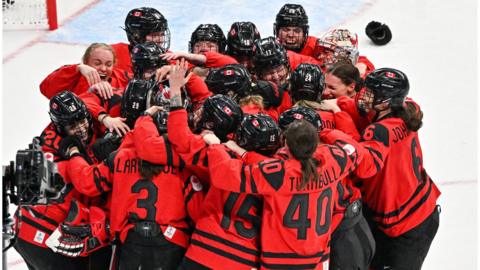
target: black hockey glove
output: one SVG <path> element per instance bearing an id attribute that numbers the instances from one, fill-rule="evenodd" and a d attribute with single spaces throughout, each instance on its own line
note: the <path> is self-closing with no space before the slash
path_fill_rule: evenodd
<path id="1" fill-rule="evenodd" d="M 86 154 L 85 146 L 81 140 L 78 136 L 68 136 L 64 138 L 62 138 L 62 139 L 59 143 L 58 153 L 61 158 L 66 160 L 70 159 L 71 155 L 70 157 L 69 150 L 73 147 L 77 147 L 80 153 L 82 154 Z"/>
<path id="2" fill-rule="evenodd" d="M 371 21 L 371 22 L 367 24 L 365 31 L 367 36 L 371 39 L 374 44 L 379 45 L 384 45 L 391 41 L 392 37 L 392 35 L 391 31 L 387 25 L 379 22 L 373 21 Z"/>
<path id="3" fill-rule="evenodd" d="M 122 139 L 123 138 L 117 135 L 119 134 L 107 132 L 104 137 L 96 140 L 92 147 L 92 150 L 97 160 L 100 161 L 105 160 L 109 156 L 111 152 L 117 150 L 121 143 Z"/>

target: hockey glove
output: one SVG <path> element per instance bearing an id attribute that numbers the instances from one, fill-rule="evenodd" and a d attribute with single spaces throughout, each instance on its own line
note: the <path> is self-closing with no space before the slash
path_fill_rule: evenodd
<path id="1" fill-rule="evenodd" d="M 384 45 L 391 41 L 392 37 L 392 34 L 388 26 L 379 22 L 373 21 L 371 21 L 371 22 L 367 24 L 365 31 L 367 36 L 372 40 L 374 44 L 379 45 Z"/>
<path id="2" fill-rule="evenodd" d="M 111 152 L 117 150 L 121 143 L 122 139 L 122 137 L 118 136 L 119 135 L 115 133 L 107 132 L 104 137 L 96 140 L 92 147 L 93 152 L 97 160 L 100 161 L 105 160 L 109 156 Z"/>
<path id="3" fill-rule="evenodd" d="M 55 252 L 70 257 L 87 256 L 94 251 L 108 244 L 109 242 L 109 226 L 104 211 L 97 207 L 86 208 L 76 201 L 73 201 L 66 219 L 52 234 L 45 244 Z"/>
<path id="4" fill-rule="evenodd" d="M 70 157 L 69 150 L 73 147 L 77 147 L 80 153 L 84 154 L 85 153 L 86 153 L 84 145 L 80 138 L 77 136 L 68 136 L 66 137 L 61 139 L 59 143 L 58 153 L 61 158 L 66 160 L 70 159 L 71 155 Z"/>

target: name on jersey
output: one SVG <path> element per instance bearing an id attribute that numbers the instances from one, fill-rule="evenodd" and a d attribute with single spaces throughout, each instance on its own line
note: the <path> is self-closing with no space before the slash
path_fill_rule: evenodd
<path id="1" fill-rule="evenodd" d="M 394 134 L 393 142 L 396 143 L 403 140 L 408 137 L 409 133 L 409 129 L 408 131 L 406 124 L 402 124 L 399 128 L 398 126 L 392 128 L 390 132 Z"/>
<path id="2" fill-rule="evenodd" d="M 334 167 L 323 169 L 319 175 L 317 180 L 311 179 L 311 181 L 306 185 L 302 188 L 300 188 L 302 183 L 302 178 L 300 177 L 290 177 L 290 191 L 307 191 L 311 190 L 322 189 L 327 186 L 339 180 L 337 172 L 336 172 Z"/>
<path id="3" fill-rule="evenodd" d="M 139 170 L 140 160 L 136 158 L 128 159 L 125 160 L 118 158 L 115 167 L 115 172 L 117 173 L 130 174 L 139 172 Z M 161 169 L 160 173 L 169 174 L 177 174 L 178 172 L 177 168 L 172 166 L 166 165 L 159 165 L 157 166 Z"/>

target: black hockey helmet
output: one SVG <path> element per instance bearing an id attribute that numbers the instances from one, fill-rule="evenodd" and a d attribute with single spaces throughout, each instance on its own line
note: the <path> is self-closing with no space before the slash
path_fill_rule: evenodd
<path id="1" fill-rule="evenodd" d="M 63 91 L 58 94 L 54 96 L 50 99 L 49 106 L 49 115 L 52 122 L 55 126 L 58 133 L 62 136 L 66 136 L 67 134 L 66 128 L 73 125 L 77 124 L 85 119 L 88 121 L 88 125 L 89 139 L 93 133 L 92 121 L 92 117 L 85 104 L 80 98 L 73 93 L 69 91 Z"/>
<path id="2" fill-rule="evenodd" d="M 226 39 L 222 29 L 216 24 L 201 24 L 192 32 L 191 37 L 189 44 L 189 51 L 192 52 L 194 47 L 197 42 L 202 41 L 209 41 L 217 43 L 220 53 L 224 53 L 226 48 Z"/>
<path id="3" fill-rule="evenodd" d="M 251 57 L 253 54 L 253 47 L 255 41 L 261 38 L 260 34 L 255 24 L 251 22 L 236 22 L 232 24 L 230 29 L 227 35 L 227 54 L 233 56 L 246 56 Z"/>
<path id="4" fill-rule="evenodd" d="M 302 5 L 296 4 L 285 4 L 279 11 L 276 16 L 276 19 L 274 25 L 274 33 L 275 37 L 278 37 L 279 27 L 301 27 L 303 31 L 304 39 L 304 44 L 308 36 L 309 28 L 308 21 L 308 17 L 305 10 Z M 294 49 L 298 50 L 300 48 L 287 48 L 290 49 Z"/>
<path id="5" fill-rule="evenodd" d="M 166 53 L 157 43 L 150 41 L 146 41 L 148 42 L 138 44 L 134 46 L 131 52 L 131 60 L 133 68 L 134 76 L 137 78 L 143 78 L 144 72 L 149 69 L 157 69 L 165 65 L 168 65 L 168 62 L 160 57 L 160 55 Z"/>
<path id="6" fill-rule="evenodd" d="M 153 119 L 159 133 L 159 134 L 163 134 L 167 133 L 167 124 L 169 113 L 168 111 L 164 111 L 162 110 L 157 112 L 153 115 Z"/>
<path id="7" fill-rule="evenodd" d="M 133 9 L 127 14 L 125 22 L 125 30 L 129 41 L 131 46 L 133 46 L 139 43 L 144 43 L 147 35 L 152 33 L 159 32 L 163 34 L 165 38 L 162 44 L 158 44 L 166 51 L 169 49 L 170 43 L 170 31 L 168 27 L 168 23 L 166 19 L 159 11 L 154 8 L 148 7 L 142 7 Z"/>
<path id="8" fill-rule="evenodd" d="M 275 121 L 270 116 L 262 114 L 249 114 L 244 116 L 235 134 L 235 140 L 238 145 L 248 151 L 269 152 L 275 151 L 280 145 L 280 129 Z"/>
<path id="9" fill-rule="evenodd" d="M 398 108 L 403 106 L 403 103 L 409 91 L 409 82 L 407 76 L 401 71 L 396 69 L 390 68 L 381 68 L 375 70 L 368 75 L 365 80 L 365 84 L 366 88 L 372 91 L 374 100 L 373 101 L 373 105 L 382 104 L 380 103 L 388 102 L 393 109 Z"/>
<path id="10" fill-rule="evenodd" d="M 276 67 L 281 65 L 285 65 L 289 70 L 289 63 L 287 53 L 285 49 L 281 44 L 276 41 L 274 37 L 268 37 L 256 41 L 254 44 L 253 58 L 253 62 L 255 67 L 256 74 L 261 75 L 265 71 Z"/>
<path id="11" fill-rule="evenodd" d="M 251 80 L 250 75 L 248 71 L 243 65 L 239 64 L 231 64 L 220 68 L 210 70 L 210 71 L 205 81 L 210 91 L 215 94 L 221 94 L 226 95 L 237 101 L 242 97 L 246 96 L 247 91 L 249 91 L 251 86 Z"/>
<path id="12" fill-rule="evenodd" d="M 149 107 L 148 104 L 152 101 L 148 100 L 155 96 L 155 93 L 158 92 L 158 87 L 154 80 L 146 80 L 133 78 L 129 82 L 126 88 L 122 98 L 121 109 L 121 116 L 127 119 L 126 124 L 131 128 L 133 128 L 136 120 Z"/>
<path id="13" fill-rule="evenodd" d="M 325 80 L 324 75 L 319 66 L 315 64 L 301 63 L 295 70 L 292 74 L 290 78 L 290 90 L 292 98 L 295 101 L 304 100 L 317 101 L 319 96 L 320 98 L 324 89 L 324 84 Z"/>
<path id="14" fill-rule="evenodd" d="M 285 131 L 289 125 L 293 122 L 297 120 L 305 120 L 309 122 L 316 128 L 320 131 L 322 123 L 320 116 L 316 111 L 310 108 L 302 106 L 296 106 L 282 113 L 279 118 L 279 125 L 282 130 Z"/>
<path id="15" fill-rule="evenodd" d="M 268 81 L 261 80 L 257 80 L 257 82 L 252 85 L 250 90 L 249 95 L 259 95 L 263 97 L 264 107 L 267 109 L 271 107 L 277 107 L 281 104 L 283 96 L 284 91 L 284 87 L 278 87 L 275 83 Z"/>
<path id="16" fill-rule="evenodd" d="M 220 140 L 225 140 L 227 135 L 234 132 L 238 126 L 242 118 L 243 113 L 239 105 L 234 101 L 228 97 L 223 95 L 217 94 L 218 95 L 211 96 L 204 101 L 202 115 L 200 121 L 200 127 L 204 129 L 212 130 L 215 134 Z"/>
<path id="17" fill-rule="evenodd" d="M 365 31 L 366 35 L 372 40 L 374 44 L 379 45 L 384 45 L 391 41 L 392 37 L 392 33 L 388 25 L 376 21 L 372 21 L 367 24 Z"/>

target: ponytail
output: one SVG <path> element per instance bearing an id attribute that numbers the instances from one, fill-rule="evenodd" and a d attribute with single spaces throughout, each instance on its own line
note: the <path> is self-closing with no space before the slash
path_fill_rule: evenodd
<path id="1" fill-rule="evenodd" d="M 423 113 L 414 103 L 410 102 L 406 102 L 405 104 L 406 105 L 394 110 L 393 109 L 392 107 L 392 115 L 395 117 L 401 118 L 405 123 L 408 129 L 408 130 L 416 132 L 417 131 L 422 127 L 423 123 L 422 121 L 423 117 Z"/>
<path id="2" fill-rule="evenodd" d="M 319 162 L 313 156 L 318 144 L 318 136 L 317 129 L 310 123 L 304 120 L 295 121 L 289 125 L 285 133 L 286 143 L 292 156 L 301 163 L 302 178 L 300 186 L 297 186 L 297 190 L 301 190 L 311 181 L 317 181 L 318 179 L 317 169 Z"/>

